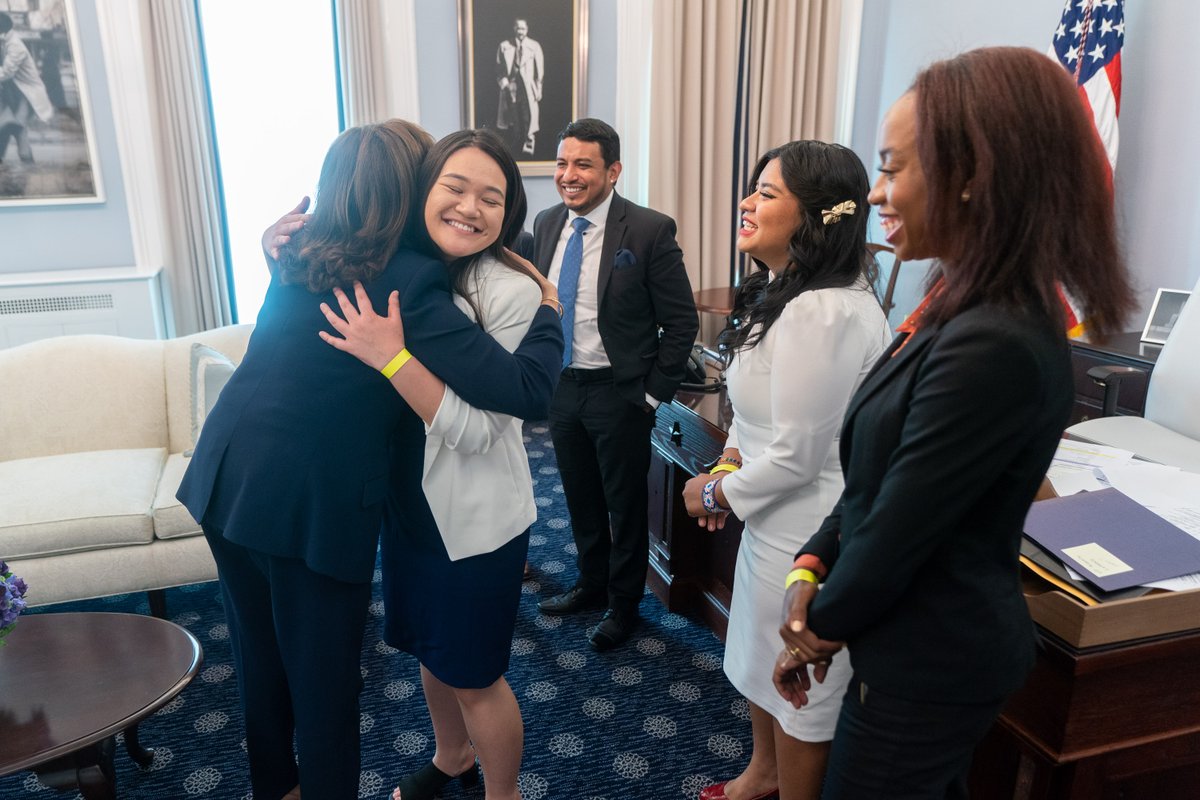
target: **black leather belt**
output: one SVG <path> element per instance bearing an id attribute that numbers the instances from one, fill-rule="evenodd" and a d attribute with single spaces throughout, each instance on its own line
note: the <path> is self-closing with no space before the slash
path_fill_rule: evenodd
<path id="1" fill-rule="evenodd" d="M 611 367 L 595 369 L 581 369 L 568 367 L 563 369 L 561 377 L 563 379 L 585 384 L 602 381 L 608 381 L 612 379 L 613 371 Z"/>

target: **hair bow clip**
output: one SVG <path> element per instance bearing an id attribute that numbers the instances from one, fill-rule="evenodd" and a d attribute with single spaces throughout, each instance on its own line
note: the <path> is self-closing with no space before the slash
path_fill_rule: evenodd
<path id="1" fill-rule="evenodd" d="M 837 204 L 832 209 L 826 210 L 822 210 L 822 220 L 824 225 L 837 223 L 843 215 L 853 215 L 856 211 L 857 206 L 854 200 L 848 200 Z"/>

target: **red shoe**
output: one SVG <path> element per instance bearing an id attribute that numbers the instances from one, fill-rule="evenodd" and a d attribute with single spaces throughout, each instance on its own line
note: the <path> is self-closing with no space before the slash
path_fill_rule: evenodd
<path id="1" fill-rule="evenodd" d="M 728 800 L 724 790 L 728 780 L 720 783 L 711 785 L 706 787 L 701 790 L 698 796 L 698 800 Z M 778 796 L 778 790 L 777 788 L 748 799 L 751 800 L 777 800 Z"/>

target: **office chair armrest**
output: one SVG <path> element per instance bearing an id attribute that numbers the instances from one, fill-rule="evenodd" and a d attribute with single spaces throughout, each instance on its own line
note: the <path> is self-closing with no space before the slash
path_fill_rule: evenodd
<path id="1" fill-rule="evenodd" d="M 1120 387 L 1122 380 L 1127 377 L 1136 374 L 1147 375 L 1147 370 L 1135 367 L 1102 365 L 1090 368 L 1087 372 L 1088 377 L 1096 384 L 1104 389 L 1101 416 L 1106 417 L 1115 415 Z"/>

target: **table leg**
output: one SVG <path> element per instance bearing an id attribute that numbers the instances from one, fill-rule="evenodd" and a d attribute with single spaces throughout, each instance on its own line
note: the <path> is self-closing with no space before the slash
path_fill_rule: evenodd
<path id="1" fill-rule="evenodd" d="M 36 773 L 43 784 L 58 790 L 68 790 L 78 788 L 85 800 L 116 800 L 114 759 L 115 737 L 109 737 L 99 742 L 35 768 Z"/>
<path id="2" fill-rule="evenodd" d="M 124 730 L 124 737 L 125 747 L 128 754 L 142 770 L 148 770 L 152 763 L 155 749 L 141 746 L 138 736 L 138 726 L 135 724 Z"/>

